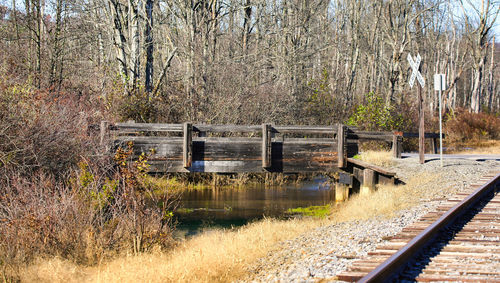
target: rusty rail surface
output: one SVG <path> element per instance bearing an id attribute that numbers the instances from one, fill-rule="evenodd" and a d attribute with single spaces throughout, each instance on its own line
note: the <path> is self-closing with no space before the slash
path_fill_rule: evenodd
<path id="1" fill-rule="evenodd" d="M 409 242 L 402 248 L 368 274 L 359 280 L 358 282 L 385 282 L 390 280 L 396 276 L 409 262 L 413 258 L 432 241 L 432 240 L 443 228 L 448 226 L 456 220 L 461 215 L 473 206 L 485 195 L 494 191 L 496 186 L 500 181 L 500 173 L 499 173 L 477 189 L 471 194 L 450 209 L 437 220 L 428 227 Z"/>

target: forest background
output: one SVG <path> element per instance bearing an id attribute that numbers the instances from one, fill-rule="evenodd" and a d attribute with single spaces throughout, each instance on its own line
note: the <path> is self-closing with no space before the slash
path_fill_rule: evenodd
<path id="1" fill-rule="evenodd" d="M 269 122 L 280 124 L 327 125 L 343 122 L 369 130 L 415 131 L 417 127 L 417 94 L 407 85 L 411 70 L 406 59 L 408 54 L 423 56 L 422 72 L 426 81 L 424 100 L 428 131 L 437 131 L 438 97 L 432 86 L 434 73 L 446 73 L 448 89 L 443 93 L 445 127 L 448 142 L 499 138 L 500 91 L 499 44 L 494 42 L 500 1 L 436 0 L 290 0 L 40 0 L 2 1 L 0 5 L 0 267 L 29 262 L 39 254 L 57 255 L 85 263 L 95 263 L 106 253 L 126 248 L 140 252 L 158 244 L 165 244 L 169 229 L 168 220 L 175 202 L 172 196 L 158 197 L 156 210 L 147 205 L 144 196 L 155 190 L 155 184 L 148 183 L 142 163 L 126 163 L 128 153 L 125 148 L 109 161 L 102 157 L 93 126 L 102 120 L 177 123 L 188 121 L 215 124 L 258 124 Z"/>

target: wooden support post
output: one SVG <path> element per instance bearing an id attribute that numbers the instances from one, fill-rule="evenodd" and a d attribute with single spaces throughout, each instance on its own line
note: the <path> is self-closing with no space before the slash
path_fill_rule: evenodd
<path id="1" fill-rule="evenodd" d="M 349 195 L 349 188 L 347 185 L 339 183 L 337 183 L 335 189 L 335 198 L 336 202 L 342 202 L 348 199 Z"/>
<path id="2" fill-rule="evenodd" d="M 401 158 L 402 152 L 402 136 L 395 134 L 393 136 L 392 149 L 394 158 Z"/>
<path id="3" fill-rule="evenodd" d="M 109 136 L 109 126 L 111 124 L 107 121 L 101 121 L 100 128 L 100 145 L 103 146 L 105 145 L 106 141 Z"/>
<path id="4" fill-rule="evenodd" d="M 361 187 L 360 193 L 363 194 L 368 194 L 372 192 L 375 189 L 376 179 L 377 176 L 375 171 L 371 169 L 365 168 L 363 171 L 363 184 Z"/>
<path id="5" fill-rule="evenodd" d="M 338 155 L 338 168 L 343 168 L 347 166 L 347 161 L 346 140 L 346 126 L 342 124 L 339 124 L 338 127 L 337 135 Z"/>
<path id="6" fill-rule="evenodd" d="M 431 142 L 432 152 L 435 154 L 439 153 L 438 152 L 437 140 L 436 138 L 432 138 L 432 144 Z"/>
<path id="7" fill-rule="evenodd" d="M 420 164 L 424 164 L 425 162 L 425 154 L 424 156 L 425 150 L 425 142 L 424 115 L 423 96 L 422 91 L 422 87 L 418 86 L 418 95 L 419 115 L 419 160 Z"/>
<path id="8" fill-rule="evenodd" d="M 184 123 L 183 126 L 183 166 L 184 168 L 188 168 L 192 166 L 192 155 L 193 151 L 192 132 L 193 128 L 192 123 Z"/>
<path id="9" fill-rule="evenodd" d="M 262 127 L 262 167 L 265 168 L 270 168 L 272 165 L 272 157 L 271 153 L 272 145 L 272 126 L 269 124 L 263 124 Z"/>

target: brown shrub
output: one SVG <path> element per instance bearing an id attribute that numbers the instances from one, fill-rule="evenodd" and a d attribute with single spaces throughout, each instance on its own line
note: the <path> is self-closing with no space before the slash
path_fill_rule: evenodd
<path id="1" fill-rule="evenodd" d="M 47 91 L 37 91 L 31 88 L 30 83 L 20 84 L 0 81 L 0 169 L 5 176 L 7 170 L 27 175 L 39 170 L 55 176 L 60 176 L 72 169 L 82 155 L 87 155 L 91 150 L 92 139 L 87 135 L 87 125 L 96 115 L 94 111 L 90 111 L 77 97 L 66 93 L 55 93 Z"/>
<path id="2" fill-rule="evenodd" d="M 14 271 L 6 276 L 16 276 L 16 268 L 30 262 L 39 257 L 54 256 L 81 264 L 95 264 L 106 258 L 121 252 L 132 252 L 137 253 L 150 250 L 155 247 L 166 248 L 172 243 L 172 230 L 171 215 L 177 203 L 177 195 L 163 188 L 161 194 L 156 192 L 161 189 L 143 181 L 146 171 L 140 168 L 147 167 L 144 159 L 140 162 L 130 162 L 129 152 L 114 160 L 122 165 L 113 168 L 114 161 L 93 158 L 93 162 L 83 161 L 79 163 L 79 169 L 75 171 L 69 179 L 59 180 L 47 174 L 37 173 L 31 177 L 17 175 L 4 180 L 0 185 L 0 270 L 6 266 L 14 267 Z"/>
<path id="3" fill-rule="evenodd" d="M 470 113 L 465 110 L 459 110 L 454 113 L 450 113 L 445 125 L 446 140 L 451 143 L 458 142 L 462 142 L 477 141 L 491 139 L 500 139 L 500 119 L 497 115 L 484 113 Z"/>
<path id="4" fill-rule="evenodd" d="M 85 256 L 79 251 L 84 251 L 86 233 L 92 220 L 87 213 L 83 213 L 85 209 L 84 203 L 78 201 L 78 193 L 57 182 L 54 178 L 47 175 L 38 174 L 30 179 L 18 176 L 11 178 L 9 184 L 3 186 L 0 202 L 0 256 L 3 260 L 0 264 L 10 264 L 30 261 L 35 257 L 41 255 L 55 255 L 73 259 L 81 262 Z"/>

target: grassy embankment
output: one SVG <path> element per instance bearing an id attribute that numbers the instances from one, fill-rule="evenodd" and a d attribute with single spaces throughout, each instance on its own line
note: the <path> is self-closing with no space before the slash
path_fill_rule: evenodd
<path id="1" fill-rule="evenodd" d="M 398 211 L 418 204 L 420 200 L 431 198 L 435 189 L 428 185 L 435 183 L 439 178 L 439 174 L 421 174 L 414 176 L 405 186 L 385 186 L 368 196 L 357 195 L 344 203 L 333 206 L 327 218 L 307 218 L 282 221 L 284 220 L 265 219 L 234 230 L 221 230 L 200 235 L 179 244 L 179 246 L 168 252 L 159 251 L 142 254 L 138 256 L 125 255 L 90 267 L 76 265 L 70 262 L 57 259 L 42 259 L 23 270 L 22 279 L 26 281 L 51 281 L 126 282 L 138 281 L 161 282 L 225 282 L 244 277 L 247 271 L 246 267 L 277 248 L 279 242 L 292 239 L 303 233 L 322 225 L 365 219 L 376 216 L 391 217 Z M 373 153 L 367 154 L 363 159 L 380 165 L 391 162 L 390 153 Z"/>

